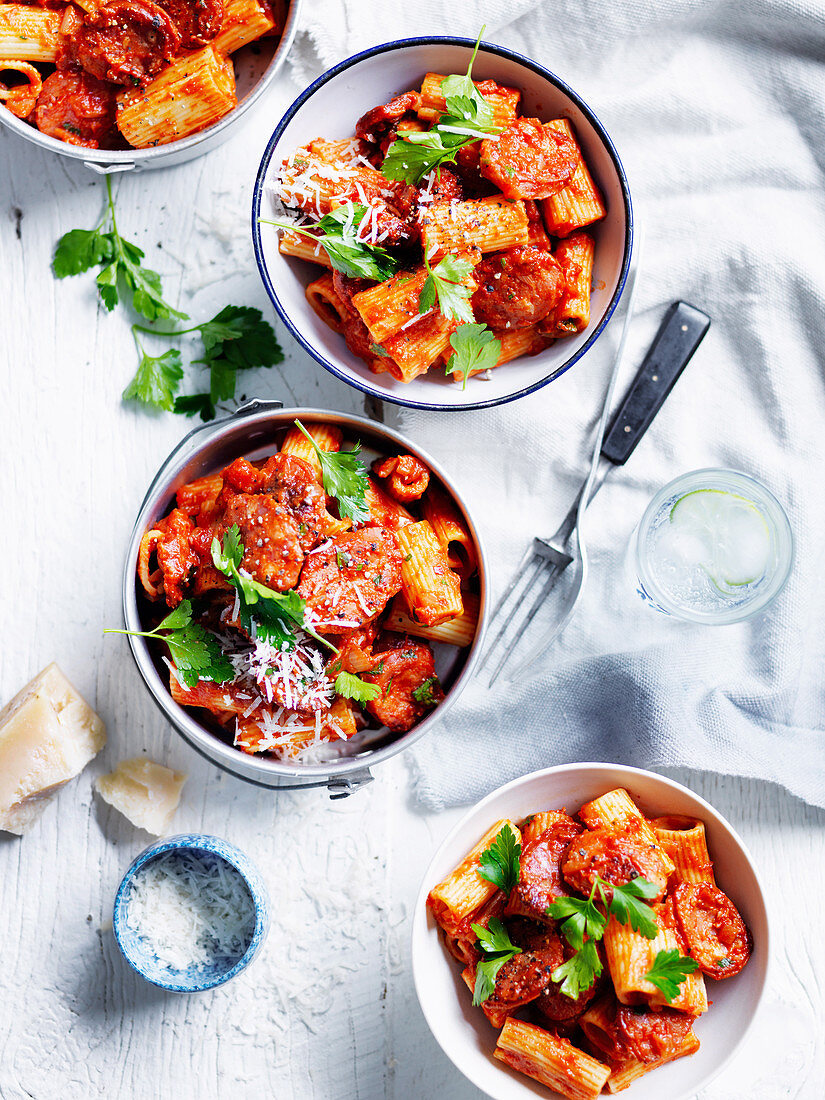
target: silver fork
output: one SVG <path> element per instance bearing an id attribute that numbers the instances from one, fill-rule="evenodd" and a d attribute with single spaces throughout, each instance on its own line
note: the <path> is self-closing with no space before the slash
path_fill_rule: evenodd
<path id="1" fill-rule="evenodd" d="M 588 476 L 566 516 L 555 533 L 547 538 L 534 538 L 493 612 L 491 626 L 503 615 L 503 620 L 479 667 L 484 667 L 510 627 L 513 635 L 500 657 L 490 679 L 490 687 L 495 682 L 557 582 L 574 558 L 569 551 L 574 534 L 579 538 L 579 526 L 585 510 L 610 471 L 628 459 L 710 326 L 710 319 L 702 312 L 683 302 L 676 302 L 670 308 L 608 432 L 604 431 L 616 379 L 623 357 L 635 297 L 637 264 L 632 273 L 624 324 L 597 434 L 596 444 Z M 586 574 L 586 556 L 584 545 L 580 544 L 581 569 L 565 613 L 560 619 L 551 637 L 556 637 L 570 617 L 579 598 Z M 513 605 L 505 615 L 505 609 L 511 601 Z M 542 650 L 551 639 L 545 639 Z"/>

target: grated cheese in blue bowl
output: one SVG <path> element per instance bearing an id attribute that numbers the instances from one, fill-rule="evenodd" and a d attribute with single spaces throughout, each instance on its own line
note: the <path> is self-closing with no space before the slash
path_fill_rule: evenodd
<path id="1" fill-rule="evenodd" d="M 179 972 L 228 970 L 244 956 L 252 941 L 256 920 L 255 903 L 241 874 L 220 857 L 208 852 L 172 849 L 147 862 L 132 879 L 125 912 L 125 925 L 136 938 L 142 955 L 153 955 L 160 966 Z"/>

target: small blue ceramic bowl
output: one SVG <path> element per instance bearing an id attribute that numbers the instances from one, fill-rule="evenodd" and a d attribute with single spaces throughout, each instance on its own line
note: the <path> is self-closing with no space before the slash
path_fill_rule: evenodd
<path id="1" fill-rule="evenodd" d="M 146 980 L 163 989 L 174 992 L 189 993 L 206 991 L 231 980 L 249 965 L 264 943 L 270 925 L 270 903 L 268 893 L 258 870 L 240 849 L 217 837 L 199 834 L 179 834 L 151 845 L 138 855 L 126 872 L 116 894 L 113 915 L 113 930 L 122 954 L 131 967 Z M 127 924 L 132 883 L 150 863 L 163 854 L 174 850 L 191 852 L 196 855 L 210 855 L 221 861 L 242 878 L 254 904 L 255 922 L 251 939 L 245 951 L 235 959 L 223 961 L 210 968 L 191 967 L 184 970 L 173 969 L 159 960 L 147 940 Z"/>

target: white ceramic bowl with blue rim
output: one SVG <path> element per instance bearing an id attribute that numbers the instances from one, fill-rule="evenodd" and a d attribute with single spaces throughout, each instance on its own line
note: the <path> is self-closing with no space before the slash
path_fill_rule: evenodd
<path id="1" fill-rule="evenodd" d="M 187 993 L 203 992 L 223 984 L 235 977 L 249 965 L 261 949 L 270 926 L 270 902 L 268 892 L 259 871 L 244 852 L 218 837 L 202 834 L 180 834 L 159 841 L 149 846 L 136 857 L 123 877 L 115 898 L 113 916 L 113 930 L 122 954 L 131 967 L 146 980 L 161 988 L 172 992 Z M 196 967 L 180 970 L 171 969 L 159 960 L 146 939 L 128 925 L 127 920 L 132 884 L 153 860 L 171 851 L 188 851 L 197 856 L 207 855 L 221 861 L 242 879 L 251 897 L 255 911 L 254 929 L 246 950 L 233 961 L 203 969 Z"/>
<path id="2" fill-rule="evenodd" d="M 319 274 L 316 266 L 279 254 L 277 230 L 258 221 L 272 217 L 275 209 L 270 185 L 282 161 L 296 148 L 317 137 L 336 139 L 353 136 L 356 120 L 369 109 L 419 85 L 426 72 L 459 73 L 466 71 L 475 44 L 467 38 L 425 37 L 390 42 L 359 53 L 329 70 L 297 98 L 279 123 L 267 145 L 255 183 L 252 208 L 252 234 L 257 265 L 269 297 L 290 332 L 311 356 L 338 378 L 374 397 L 410 407 L 441 410 L 474 409 L 505 403 L 535 391 L 565 372 L 585 354 L 602 332 L 618 302 L 626 280 L 633 238 L 633 218 L 629 187 L 619 156 L 603 125 L 582 98 L 561 79 L 531 59 L 497 45 L 482 42 L 472 70 L 476 80 L 491 79 L 522 90 L 522 114 L 544 120 L 563 117 L 570 119 L 590 170 L 604 196 L 609 211 L 603 220 L 590 228 L 596 242 L 590 326 L 580 334 L 556 342 L 536 356 L 522 358 L 493 371 L 489 380 L 471 379 L 465 390 L 435 369 L 405 385 L 386 374 L 374 375 L 364 361 L 351 354 L 341 335 L 328 328 L 306 302 L 305 287 Z"/>
<path id="3" fill-rule="evenodd" d="M 735 1055 L 751 1025 L 764 992 L 770 954 L 769 927 L 763 889 L 753 859 L 736 831 L 710 804 L 681 784 L 649 771 L 604 763 L 586 763 L 557 766 L 529 774 L 498 788 L 470 810 L 443 841 L 426 872 L 415 907 L 412 934 L 412 970 L 419 1002 L 433 1035 L 452 1062 L 474 1084 L 494 1100 L 563 1100 L 558 1094 L 493 1058 L 497 1034 L 479 1008 L 472 1008 L 470 993 L 461 977 L 461 967 L 449 954 L 426 902 L 428 891 L 451 872 L 497 819 L 520 820 L 541 809 L 564 808 L 570 813 L 611 789 L 624 786 L 647 816 L 683 815 L 703 820 L 717 884 L 732 899 L 753 934 L 754 948 L 749 962 L 738 975 L 723 981 L 707 981 L 710 1008 L 693 1026 L 701 1045 L 698 1052 L 656 1069 L 633 1083 L 627 1095 L 634 1100 L 688 1100 L 707 1085 Z"/>

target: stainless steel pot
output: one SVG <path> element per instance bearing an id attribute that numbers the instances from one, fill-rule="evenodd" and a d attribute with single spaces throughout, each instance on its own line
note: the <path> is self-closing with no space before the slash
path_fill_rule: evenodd
<path id="1" fill-rule="evenodd" d="M 167 167 L 186 162 L 211 150 L 229 138 L 243 115 L 258 101 L 279 72 L 296 33 L 303 0 L 291 0 L 283 34 L 278 40 L 263 38 L 249 44 L 231 55 L 235 66 L 239 105 L 212 126 L 189 137 L 168 144 L 147 149 L 97 150 L 73 146 L 47 135 L 0 107 L 0 122 L 26 140 L 62 156 L 81 161 L 89 169 L 102 175 Z"/>
<path id="2" fill-rule="evenodd" d="M 464 687 L 481 652 L 487 606 L 486 559 L 478 531 L 452 483 L 437 463 L 403 436 L 386 426 L 363 418 L 312 408 L 282 408 L 281 402 L 255 401 L 241 407 L 234 415 L 194 429 L 173 450 L 152 481 L 139 512 L 127 551 L 123 584 L 123 612 L 127 630 L 142 630 L 135 573 L 141 536 L 156 520 L 167 513 L 180 486 L 226 465 L 239 456 L 271 452 L 277 431 L 289 427 L 297 416 L 305 422 L 322 421 L 340 426 L 348 436 L 360 438 L 364 446 L 385 453 L 407 452 L 418 457 L 441 481 L 457 505 L 473 538 L 479 562 L 480 596 L 479 626 L 472 647 L 451 671 L 445 701 L 408 733 L 392 734 L 388 730 L 376 745 L 323 764 L 303 765 L 247 755 L 225 743 L 171 698 L 165 679 L 144 638 L 128 636 L 132 654 L 149 691 L 172 726 L 193 749 L 217 766 L 239 778 L 263 787 L 286 789 L 327 786 L 332 798 L 345 797 L 373 779 L 370 768 L 407 748 L 432 729 Z"/>

